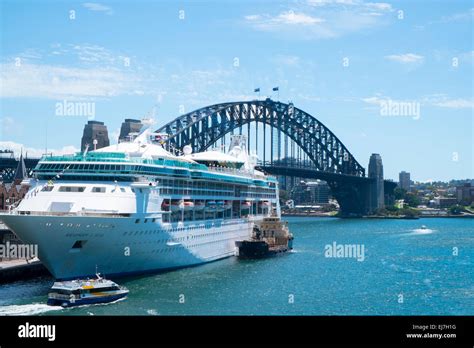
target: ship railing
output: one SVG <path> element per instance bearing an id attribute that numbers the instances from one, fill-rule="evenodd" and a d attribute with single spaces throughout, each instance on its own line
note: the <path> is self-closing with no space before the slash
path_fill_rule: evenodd
<path id="1" fill-rule="evenodd" d="M 248 171 L 240 170 L 242 169 L 223 167 L 209 167 L 207 168 L 211 171 L 223 173 L 227 173 L 237 175 L 248 177 L 255 179 L 263 179 L 265 178 L 260 175 L 258 175 Z M 274 178 L 273 176 L 267 175 L 266 178 Z"/>
<path id="2" fill-rule="evenodd" d="M 89 212 L 80 211 L 76 212 L 52 212 L 30 211 L 23 211 L 13 210 L 9 212 L 12 215 L 17 215 L 40 216 L 53 216 L 76 217 L 86 216 L 91 217 L 105 217 L 120 218 L 129 217 L 133 214 L 127 213 L 111 213 Z"/>

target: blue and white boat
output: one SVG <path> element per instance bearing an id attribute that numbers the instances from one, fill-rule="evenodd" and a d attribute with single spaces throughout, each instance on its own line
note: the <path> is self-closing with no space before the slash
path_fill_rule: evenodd
<path id="1" fill-rule="evenodd" d="M 120 286 L 112 281 L 102 278 L 97 272 L 96 279 L 82 279 L 67 281 L 55 282 L 51 289 L 52 290 L 48 295 L 48 299 L 47 304 L 53 306 L 58 306 L 67 307 L 91 304 L 106 303 L 112 302 L 120 299 L 126 297 L 129 292 L 129 290 L 122 286 Z"/>
<path id="2" fill-rule="evenodd" d="M 37 165 L 29 182 L 30 188 L 24 199 L 12 210 L 0 213 L 0 219 L 25 243 L 38 245 L 39 258 L 57 280 L 67 280 L 95 276 L 89 272 L 98 264 L 101 271 L 113 278 L 126 275 L 160 271 L 200 264 L 236 255 L 235 241 L 250 239 L 255 224 L 272 214 L 280 215 L 277 179 L 255 169 L 256 156 L 247 154 L 245 136 L 239 135 L 233 136 L 227 153 L 212 150 L 193 154 L 190 147 L 185 147 L 184 155 L 175 155 L 153 140 L 156 136 L 149 126 L 130 142 L 123 142 L 93 151 L 84 151 L 72 155 L 44 156 Z"/>

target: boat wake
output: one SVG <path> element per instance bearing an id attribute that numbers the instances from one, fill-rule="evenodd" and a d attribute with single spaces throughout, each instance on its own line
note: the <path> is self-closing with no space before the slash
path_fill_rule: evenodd
<path id="1" fill-rule="evenodd" d="M 32 303 L 34 304 L 18 305 L 14 305 L 0 306 L 0 316 L 20 316 L 25 315 L 25 316 L 41 314 L 46 312 L 60 310 L 64 308 L 51 306 L 43 303 Z"/>
<path id="2" fill-rule="evenodd" d="M 66 310 L 71 310 L 77 308 L 100 306 L 109 305 L 117 303 L 126 299 L 127 298 L 122 298 L 111 302 L 105 303 L 90 304 L 84 305 L 65 308 L 58 306 L 52 306 L 42 303 L 35 303 L 23 305 L 12 305 L 0 306 L 0 316 L 27 316 L 36 315 L 44 313 L 51 311 Z"/>
<path id="3" fill-rule="evenodd" d="M 408 235 L 418 235 L 431 234 L 436 230 L 434 230 L 427 228 L 418 228 L 420 229 L 415 229 Z"/>

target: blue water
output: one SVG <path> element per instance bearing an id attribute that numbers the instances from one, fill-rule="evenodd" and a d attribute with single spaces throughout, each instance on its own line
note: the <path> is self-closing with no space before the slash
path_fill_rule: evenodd
<path id="1" fill-rule="evenodd" d="M 0 315 L 16 314 L 65 315 L 474 315 L 474 222 L 469 219 L 371 220 L 356 219 L 346 220 L 327 218 L 296 218 L 288 218 L 290 229 L 295 236 L 295 252 L 269 259 L 245 261 L 231 258 L 200 266 L 161 274 L 117 280 L 130 289 L 130 297 L 117 303 L 66 309 L 49 307 L 44 304 L 53 279 L 43 278 L 0 286 Z M 325 245 L 334 243 L 341 244 L 359 244 L 364 246 L 365 258 L 361 263 L 354 258 L 325 258 Z M 458 256 L 453 255 L 454 248 L 458 249 Z M 423 223 L 427 230 L 419 229 Z"/>

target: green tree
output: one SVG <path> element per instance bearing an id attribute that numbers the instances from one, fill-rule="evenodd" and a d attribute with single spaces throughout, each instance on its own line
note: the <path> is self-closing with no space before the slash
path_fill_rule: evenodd
<path id="1" fill-rule="evenodd" d="M 396 206 L 392 205 L 393 206 L 386 206 L 385 208 L 388 212 L 393 213 L 399 212 L 397 211 L 399 210 Z"/>
<path id="2" fill-rule="evenodd" d="M 400 211 L 402 215 L 406 216 L 404 217 L 409 217 L 411 218 L 419 216 L 419 214 L 416 210 L 408 208 L 405 208 Z"/>
<path id="3" fill-rule="evenodd" d="M 281 200 L 281 201 L 286 202 L 288 199 L 289 201 L 289 196 L 287 191 L 285 190 L 280 189 L 279 192 L 279 196 Z"/>
<path id="4" fill-rule="evenodd" d="M 407 192 L 406 190 L 399 187 L 396 187 L 394 190 L 394 195 L 396 200 L 404 199 Z"/>
<path id="5" fill-rule="evenodd" d="M 407 193 L 404 199 L 407 204 L 411 207 L 415 207 L 421 204 L 421 199 L 415 194 L 411 193 Z"/>
<path id="6" fill-rule="evenodd" d="M 462 206 L 458 205 L 454 205 L 449 208 L 450 215 L 451 214 L 456 215 L 460 215 L 463 211 L 464 210 Z"/>

